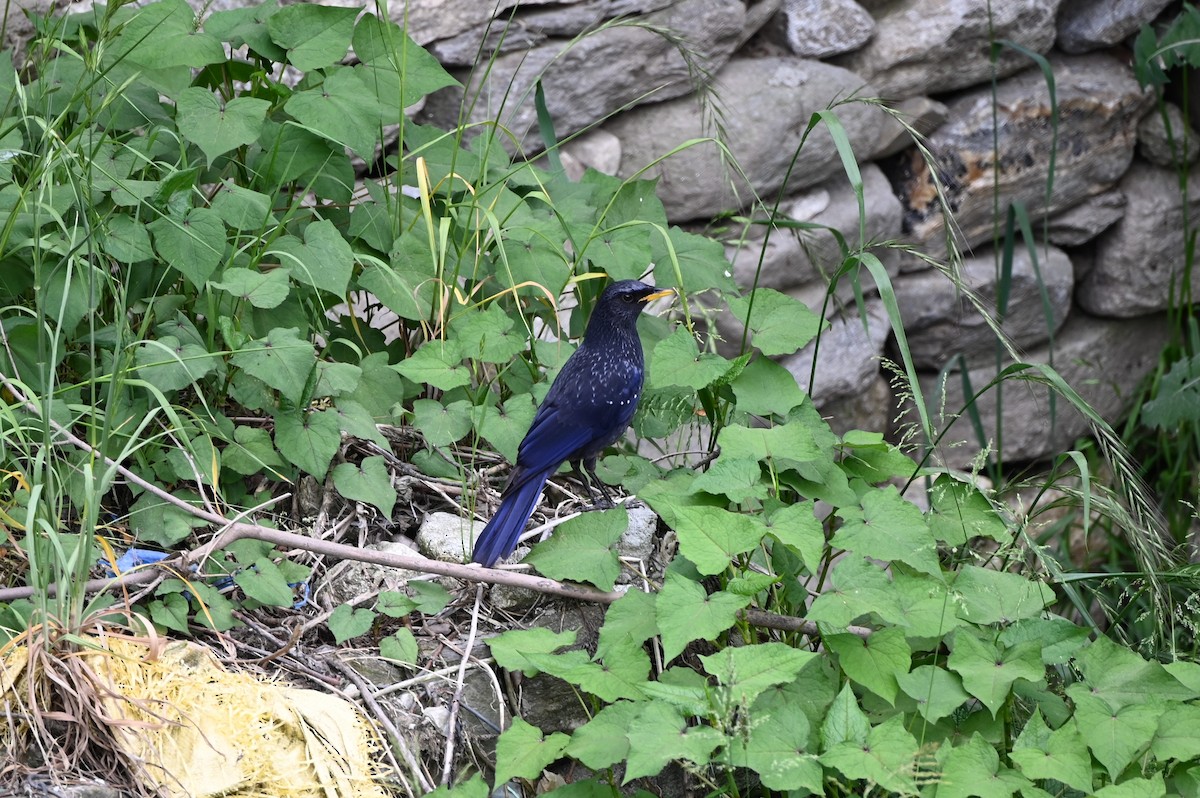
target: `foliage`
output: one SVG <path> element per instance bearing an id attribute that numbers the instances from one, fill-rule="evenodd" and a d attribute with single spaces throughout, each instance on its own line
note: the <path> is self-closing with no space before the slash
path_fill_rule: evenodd
<path id="1" fill-rule="evenodd" d="M 403 110 L 454 80 L 398 27 L 349 9 L 304 4 L 221 11 L 198 21 L 184 0 L 161 0 L 138 9 L 118 3 L 62 19 L 41 19 L 28 75 L 3 75 L 0 178 L 0 363 L 1 543 L 20 546 L 37 599 L 0 607 L 0 628 L 78 631 L 106 608 L 80 584 L 119 536 L 169 549 L 189 542 L 204 521 L 141 486 L 118 479 L 113 462 L 186 504 L 253 513 L 285 485 L 309 476 L 388 519 L 398 504 L 379 423 L 412 427 L 420 437 L 402 456 L 425 473 L 468 481 L 472 457 L 491 449 L 509 458 L 604 282 L 652 273 L 657 285 L 680 290 L 683 325 L 643 318 L 651 378 L 634 430 L 654 438 L 696 432 L 710 456 L 706 468 L 670 467 L 629 451 L 604 459 L 602 474 L 646 500 L 678 538 L 680 552 L 653 593 L 631 591 L 608 609 L 595 652 L 564 648 L 575 640 L 543 630 L 511 631 L 491 640 L 493 657 L 508 670 L 550 674 L 579 689 L 593 716 L 570 735 L 515 720 L 499 741 L 495 780 L 532 779 L 564 755 L 599 774 L 562 790 L 613 794 L 619 785 L 681 763 L 716 792 L 971 795 L 1200 793 L 1200 751 L 1186 730 L 1200 707 L 1200 665 L 1149 660 L 1055 615 L 1051 566 L 1030 567 L 1021 523 L 970 480 L 919 464 L 876 432 L 834 433 L 789 373 L 767 357 L 793 354 L 822 331 L 822 319 L 791 297 L 764 289 L 740 295 L 718 243 L 668 225 L 652 183 L 588 173 L 577 182 L 511 154 L 503 129 L 443 131 L 411 122 Z M 163 583 L 138 611 L 159 630 L 235 627 L 237 609 L 290 605 L 308 571 L 254 540 L 216 552 L 206 567 L 236 584 L 239 597 L 189 573 Z M 529 559 L 546 574 L 612 588 L 621 568 L 612 546 L 625 521 L 620 509 L 567 523 Z M 338 643 L 369 631 L 379 617 L 441 611 L 450 597 L 437 587 L 412 588 L 409 595 L 381 594 L 373 608 L 338 607 L 328 624 Z M 895 307 L 879 260 L 863 240 L 846 246 L 839 274 L 855 280 L 863 266 Z M 384 656 L 412 663 L 419 652 L 405 629 L 381 641 Z M 862 185 L 833 112 L 813 117 L 833 132 L 861 202 Z M 731 312 L 699 336 L 689 314 L 697 300 Z M 717 353 L 719 332 L 746 329 L 737 352 Z M 346 440 L 368 441 L 379 454 L 349 458 Z M 559 296 L 578 301 L 564 326 Z M 927 511 L 908 500 L 924 486 Z M 458 791 L 484 794 L 475 778 Z"/>

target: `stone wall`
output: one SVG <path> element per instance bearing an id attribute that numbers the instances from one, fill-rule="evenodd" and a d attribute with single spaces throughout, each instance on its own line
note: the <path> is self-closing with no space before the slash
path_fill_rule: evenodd
<path id="1" fill-rule="evenodd" d="M 805 142 L 785 188 L 783 179 L 812 114 L 833 104 L 861 166 L 866 204 L 865 242 L 888 268 L 925 391 L 935 391 L 938 373 L 963 361 L 977 390 L 996 373 L 994 332 L 930 257 L 946 263 L 949 235 L 965 255 L 953 268 L 985 307 L 995 308 L 998 265 L 993 245 L 996 209 L 1018 201 L 1027 209 L 1037 241 L 1016 251 L 1005 331 L 1024 361 L 1050 363 L 1108 419 L 1120 418 L 1138 381 L 1153 367 L 1168 334 L 1164 312 L 1183 263 L 1182 202 L 1161 115 L 1150 93 L 1141 91 L 1130 68 L 1130 38 L 1167 9 L 1168 0 L 1004 0 L 988 16 L 986 0 L 545 0 L 502 4 L 495 18 L 476 0 L 409 0 L 409 28 L 480 97 L 471 119 L 501 118 L 531 153 L 538 147 L 531 88 L 540 75 L 560 138 L 583 131 L 565 147 L 568 163 L 631 177 L 686 141 L 720 134 L 741 168 L 733 172 L 712 143 L 693 146 L 651 167 L 672 223 L 697 226 L 728 210 L 752 216 L 756 196 L 772 203 L 783 187 L 782 213 L 792 219 L 832 226 L 856 243 L 860 234 L 856 199 L 826 129 L 818 127 Z M 822 339 L 813 397 L 838 427 L 887 428 L 897 407 L 880 360 L 895 353 L 893 338 L 878 299 L 869 299 L 864 320 L 849 306 Z M 1060 400 L 1053 418 L 1046 391 L 1011 382 L 1003 397 L 1004 456 L 1010 460 L 1038 459 L 1069 448 L 1087 425 Z M 841 258 L 831 234 L 773 232 L 758 281 L 819 307 Z M 759 267 L 763 228 L 729 230 L 727 251 L 740 284 L 749 285 Z M 1058 123 L 1055 135 L 1048 82 L 1026 53 L 1003 46 L 993 67 L 990 43 L 998 39 L 1046 56 L 1053 71 Z M 445 124 L 455 120 L 461 97 L 448 91 L 427 104 L 425 117 Z M 897 117 L 924 133 L 941 188 Z M 487 77 L 468 71 L 481 45 L 501 52 Z M 782 361 L 806 387 L 813 355 L 809 350 Z M 962 380 L 948 379 L 947 413 L 961 409 Z M 979 449 L 975 443 L 944 451 L 958 465 Z M 986 428 L 994 430 L 995 399 L 981 401 Z M 946 440 L 974 440 L 964 420 Z M 671 30 L 688 51 L 685 55 L 655 28 Z M 1182 137 L 1182 116 L 1170 108 L 1175 140 Z M 882 98 L 891 112 L 848 98 Z M 1055 180 L 1046 190 L 1052 151 Z"/>

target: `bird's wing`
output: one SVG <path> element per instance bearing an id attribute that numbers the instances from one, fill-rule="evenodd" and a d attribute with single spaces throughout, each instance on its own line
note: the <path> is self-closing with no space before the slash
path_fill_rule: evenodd
<path id="1" fill-rule="evenodd" d="M 553 470 L 595 438 L 595 430 L 584 415 L 568 406 L 552 401 L 547 397 L 536 413 L 533 423 L 519 446 L 517 464 L 521 470 L 532 473 Z"/>

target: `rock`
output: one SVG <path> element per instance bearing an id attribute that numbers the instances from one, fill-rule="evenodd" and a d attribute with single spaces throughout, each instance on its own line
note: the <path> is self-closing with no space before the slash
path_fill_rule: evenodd
<path id="1" fill-rule="evenodd" d="M 856 308 L 848 307 L 842 314 L 831 320 L 829 329 L 820 336 L 819 341 L 814 341 L 795 354 L 784 358 L 780 362 L 796 379 L 801 388 L 808 392 L 819 409 L 823 409 L 830 403 L 862 395 L 868 391 L 879 375 L 879 360 L 891 329 L 886 312 L 881 301 L 873 299 L 866 302 L 866 327 Z M 817 362 L 814 382 L 810 385 L 814 354 Z"/>
<path id="2" fill-rule="evenodd" d="M 671 4 L 675 0 L 588 0 L 581 2 L 528 9 L 525 3 L 518 5 L 515 14 L 504 13 L 451 37 L 432 42 L 428 49 L 443 65 L 468 67 L 493 55 L 528 49 L 544 42 L 552 37 L 571 38 L 617 16 L 636 16 L 659 10 Z M 492 3 L 483 3 L 483 7 L 490 7 Z"/>
<path id="3" fill-rule="evenodd" d="M 1076 301 L 1089 312 L 1103 316 L 1127 318 L 1166 309 L 1179 292 L 1179 282 L 1185 262 L 1183 200 L 1175 171 L 1137 161 L 1119 183 L 1127 202 L 1124 216 L 1096 240 L 1094 264 L 1076 291 Z M 1200 173 L 1193 169 L 1187 190 L 1190 201 L 1188 212 L 1193 228 L 1200 220 Z"/>
<path id="4" fill-rule="evenodd" d="M 850 430 L 860 430 L 880 432 L 888 430 L 892 417 L 895 399 L 887 379 L 881 374 L 877 374 L 862 393 L 828 401 L 821 405 L 820 412 L 836 435 L 843 435 Z"/>
<path id="5" fill-rule="evenodd" d="M 792 54 L 810 58 L 823 58 L 856 50 L 867 42 L 874 32 L 875 24 L 870 14 L 853 0 L 784 0 L 781 9 L 764 29 L 766 35 L 785 45 Z"/>
<path id="6" fill-rule="evenodd" d="M 910 147 L 915 143 L 909 127 L 924 138 L 946 122 L 947 116 L 947 107 L 942 103 L 924 96 L 919 96 L 888 103 L 894 112 L 883 116 L 873 157 L 877 159 L 897 154 Z"/>
<path id="7" fill-rule="evenodd" d="M 873 92 L 852 72 L 817 61 L 786 57 L 732 60 L 717 76 L 715 90 L 721 101 L 724 140 L 749 181 L 733 173 L 714 144 L 706 142 L 691 146 L 652 166 L 643 176 L 660 178 L 658 192 L 672 221 L 711 217 L 720 212 L 744 206 L 757 196 L 769 197 L 780 188 L 812 113 L 857 92 L 870 96 Z M 603 126 L 622 141 L 621 177 L 632 176 L 682 142 L 713 135 L 693 96 L 633 109 Z M 829 133 L 820 126 L 810 135 L 798 157 L 789 188 L 796 191 L 817 184 L 842 171 Z M 835 109 L 855 152 L 866 155 L 872 150 L 883 111 L 866 103 L 850 102 Z"/>
<path id="8" fill-rule="evenodd" d="M 371 563 L 343 559 L 328 570 L 313 591 L 320 605 L 326 609 L 331 609 L 355 599 L 382 591 L 404 591 L 410 579 L 421 577 L 422 573 Z M 414 553 L 412 547 L 406 543 L 382 541 L 363 548 L 410 556 Z"/>
<path id="9" fill-rule="evenodd" d="M 1064 247 L 1078 247 L 1092 240 L 1123 216 L 1126 203 L 1124 194 L 1118 190 L 1111 190 L 1088 198 L 1076 205 L 1051 217 L 1048 226 L 1048 240 L 1054 245 Z"/>
<path id="10" fill-rule="evenodd" d="M 617 550 L 620 557 L 640 562 L 648 570 L 655 549 L 658 521 L 658 515 L 647 506 L 640 503 L 626 505 L 629 520 L 627 528 L 618 542 Z M 641 580 L 638 576 L 623 569 L 617 581 L 622 584 L 635 583 Z"/>
<path id="11" fill-rule="evenodd" d="M 1168 341 L 1170 327 L 1162 314 L 1127 320 L 1098 319 L 1079 312 L 1073 313 L 1055 340 L 1053 367 L 1106 421 L 1115 422 L 1126 413 L 1140 380 L 1157 366 L 1160 348 Z M 1003 459 L 1008 462 L 1030 461 L 1054 456 L 1073 448 L 1075 439 L 1090 432 L 1088 422 L 1061 396 L 1056 400 L 1054 418 L 1051 417 L 1048 390 L 1040 384 L 1008 379 L 1003 390 Z M 945 382 L 946 397 L 943 405 L 933 374 L 920 380 L 928 408 L 944 407 L 954 420 L 935 454 L 950 466 L 964 469 L 981 449 L 964 409 L 962 380 L 952 374 Z M 986 435 L 996 435 L 996 393 L 993 388 L 976 401 Z M 972 390 L 980 390 L 997 374 L 994 363 L 969 370 Z M 1025 363 L 1049 363 L 1049 348 L 1044 346 L 1026 353 Z M 914 413 L 910 410 L 906 420 L 911 421 Z"/>
<path id="12" fill-rule="evenodd" d="M 746 9 L 746 19 L 742 34 L 735 50 L 739 50 L 765 26 L 774 16 L 782 5 L 782 0 L 751 0 Z"/>
<path id="13" fill-rule="evenodd" d="M 621 142 L 615 135 L 603 129 L 599 129 L 582 134 L 563 145 L 560 149 L 560 155 L 565 170 L 570 179 L 578 181 L 588 168 L 613 176 L 619 170 L 621 155 Z"/>
<path id="14" fill-rule="evenodd" d="M 932 270 L 906 275 L 895 281 L 895 292 L 912 357 L 919 369 L 938 370 L 961 353 L 970 365 L 995 355 L 996 336 L 989 324 L 951 279 L 940 271 Z M 1062 326 L 1070 311 L 1074 278 L 1072 263 L 1066 254 L 1057 248 L 1039 245 L 1037 272 L 1025 244 L 1019 241 L 1014 251 L 1007 309 L 1002 329 L 1019 351 L 1044 342 Z M 998 263 L 994 254 L 987 251 L 963 259 L 959 275 L 962 285 L 974 293 L 993 319 L 998 288 Z M 1048 301 L 1053 326 L 1047 321 L 1045 305 Z"/>
<path id="15" fill-rule="evenodd" d="M 432 559 L 449 562 L 469 562 L 474 542 L 485 526 L 484 522 L 468 520 L 454 514 L 438 512 L 427 515 L 416 536 L 417 547 L 423 555 Z"/>
<path id="16" fill-rule="evenodd" d="M 466 86 L 466 97 L 479 99 L 470 106 L 468 124 L 497 119 L 526 153 L 540 149 L 543 143 L 537 132 L 534 99 L 535 83 L 542 81 L 547 106 L 559 138 L 588 127 L 630 103 L 658 102 L 692 92 L 706 75 L 717 70 L 730 56 L 744 28 L 745 8 L 740 0 L 682 0 L 665 9 L 639 18 L 647 25 L 671 31 L 672 39 L 648 27 L 625 25 L 604 27 L 573 40 L 552 39 L 531 49 L 498 56 L 487 69 L 455 74 Z M 448 88 L 429 96 L 421 119 L 449 130 L 459 122 L 464 88 Z"/>
<path id="17" fill-rule="evenodd" d="M 1080 53 L 1103 48 L 1117 44 L 1138 31 L 1143 24 L 1151 23 L 1160 12 L 1168 6 L 1170 0 L 1107 0 L 1103 3 L 1092 0 L 1063 0 L 1058 16 L 1057 29 L 1057 43 L 1060 49 L 1068 53 Z"/>
<path id="18" fill-rule="evenodd" d="M 843 258 L 834 235 L 825 230 L 793 230 L 779 228 L 771 232 L 757 285 L 794 293 L 797 287 L 807 286 L 800 299 L 811 306 L 819 307 L 833 274 L 839 269 Z M 859 211 L 855 194 L 846 177 L 838 175 L 807 191 L 789 198 L 780 208 L 787 219 L 824 226 L 840 232 L 852 248 L 857 243 L 859 232 Z M 901 231 L 902 209 L 881 170 L 872 163 L 862 165 L 866 243 L 898 239 Z M 742 228 L 738 239 L 726 243 L 726 255 L 733 265 L 734 278 L 739 286 L 748 288 L 754 282 L 766 229 L 764 225 L 749 225 Z M 895 264 L 894 251 L 884 247 L 870 247 L 885 264 Z M 839 297 L 847 301 L 853 294 L 849 278 L 839 282 Z M 865 278 L 864 289 L 871 282 Z"/>
<path id="19" fill-rule="evenodd" d="M 1167 167 L 1173 167 L 1181 162 L 1193 165 L 1200 156 L 1200 149 L 1197 145 L 1197 133 L 1185 119 L 1179 107 L 1171 103 L 1166 103 L 1161 108 L 1156 108 L 1146 115 L 1137 127 L 1138 141 L 1138 154 L 1152 163 Z M 1186 141 L 1188 149 L 1185 154 L 1183 145 Z"/>
<path id="20" fill-rule="evenodd" d="M 1045 54 L 1055 41 L 1055 14 L 1060 0 L 1007 0 L 1001 3 L 990 3 L 985 0 L 896 0 L 877 11 L 875 36 L 862 49 L 836 59 L 836 63 L 861 75 L 886 99 L 897 99 L 920 94 L 936 94 L 988 81 L 995 69 L 1000 76 L 1012 74 L 1029 66 L 1028 57 L 1010 48 L 1002 48 L 995 66 L 990 59 L 991 41 L 1010 40 L 1032 51 Z"/>
<path id="21" fill-rule="evenodd" d="M 486 23 L 494 17 L 501 19 L 519 0 L 496 0 L 492 2 L 482 3 L 477 0 L 409 0 L 390 5 L 392 20 L 406 28 L 407 34 L 419 44 L 424 45 L 436 40 L 449 38 Z"/>
<path id="22" fill-rule="evenodd" d="M 1000 209 L 1019 200 L 1035 221 L 1043 213 L 1057 213 L 1113 186 L 1132 162 L 1136 126 L 1149 101 L 1123 63 L 1105 55 L 1050 57 L 1056 83 L 1059 124 L 1052 198 L 1047 202 L 1047 180 L 1052 139 L 1050 99 L 1041 70 L 1033 69 L 999 83 L 995 98 L 989 86 L 971 91 L 948 105 L 949 122 L 930 135 L 928 145 L 936 164 L 962 245 L 971 246 L 991 239 L 996 224 L 997 190 Z M 935 258 L 945 252 L 945 217 L 928 165 L 914 148 L 897 182 L 901 201 L 906 205 L 906 225 L 916 242 Z M 993 99 L 1000 129 L 993 132 Z"/>

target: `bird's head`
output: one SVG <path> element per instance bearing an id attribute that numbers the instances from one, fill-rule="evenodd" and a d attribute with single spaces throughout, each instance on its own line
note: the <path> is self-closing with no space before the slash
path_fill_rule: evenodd
<path id="1" fill-rule="evenodd" d="M 603 318 L 608 324 L 631 328 L 636 322 L 637 317 L 650 301 L 663 297 L 673 295 L 674 291 L 670 289 L 662 290 L 637 280 L 627 280 L 614 283 L 606 288 L 601 295 L 593 312 L 592 322 Z"/>

